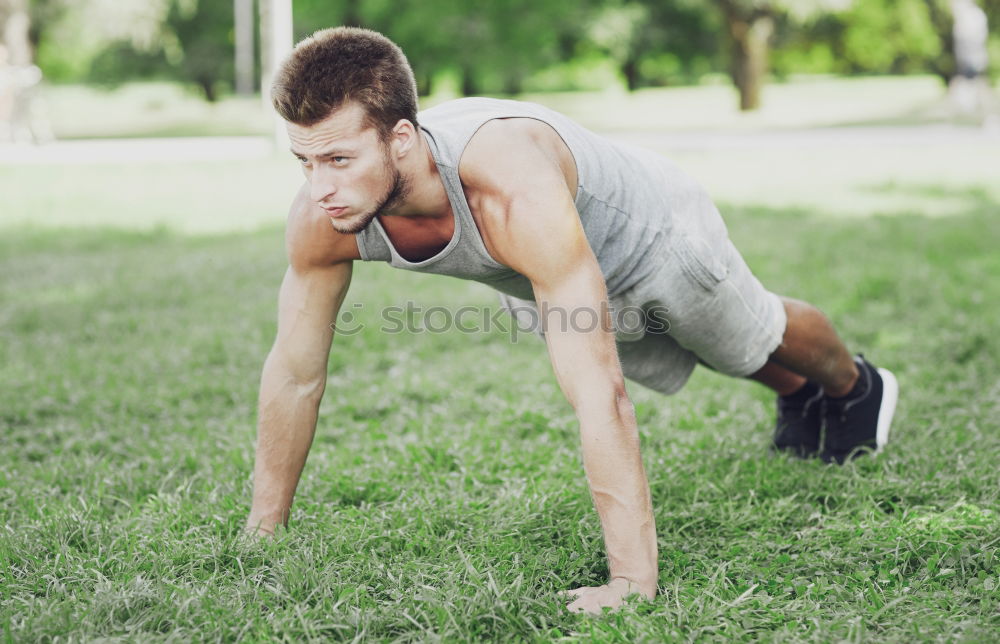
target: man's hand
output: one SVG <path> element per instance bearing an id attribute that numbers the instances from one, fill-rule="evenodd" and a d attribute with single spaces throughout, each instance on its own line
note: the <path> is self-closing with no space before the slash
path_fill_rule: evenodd
<path id="1" fill-rule="evenodd" d="M 609 608 L 615 610 L 623 605 L 630 594 L 650 599 L 654 596 L 655 592 L 642 592 L 637 585 L 624 578 L 614 578 L 607 584 L 595 587 L 583 587 L 564 592 L 563 595 L 574 600 L 568 604 L 567 609 L 572 612 L 592 614 L 601 614 L 603 608 Z"/>

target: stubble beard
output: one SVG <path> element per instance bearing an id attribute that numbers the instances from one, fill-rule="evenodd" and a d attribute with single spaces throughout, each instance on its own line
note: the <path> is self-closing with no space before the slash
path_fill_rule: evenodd
<path id="1" fill-rule="evenodd" d="M 358 234 L 368 228 L 374 219 L 399 205 L 408 195 L 410 191 L 410 183 L 394 166 L 391 171 L 391 183 L 386 192 L 373 209 L 349 221 L 339 221 L 335 219 L 331 219 L 332 224 L 337 231 L 343 234 Z"/>

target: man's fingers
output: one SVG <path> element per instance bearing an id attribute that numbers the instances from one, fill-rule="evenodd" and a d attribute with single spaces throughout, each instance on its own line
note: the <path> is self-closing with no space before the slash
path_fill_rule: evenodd
<path id="1" fill-rule="evenodd" d="M 567 606 L 567 609 L 572 613 L 600 614 L 604 604 L 601 593 L 608 587 L 600 586 L 598 587 L 582 587 L 570 590 L 563 591 L 559 594 L 565 599 L 573 599 Z"/>
<path id="2" fill-rule="evenodd" d="M 619 588 L 613 588 L 609 585 L 595 587 L 584 587 L 560 592 L 560 595 L 565 598 L 576 598 L 566 606 L 568 610 L 575 613 L 600 614 L 604 608 L 616 609 L 622 606 L 626 592 Z"/>
<path id="3" fill-rule="evenodd" d="M 568 605 L 567 608 L 570 612 L 578 613 L 582 613 L 594 615 L 602 613 L 602 607 L 608 605 L 602 601 L 597 594 L 592 593 L 580 597 L 575 601 Z"/>
<path id="4" fill-rule="evenodd" d="M 594 588 L 591 587 L 582 587 L 574 589 L 561 591 L 559 595 L 565 598 L 576 598 L 581 596 Z"/>

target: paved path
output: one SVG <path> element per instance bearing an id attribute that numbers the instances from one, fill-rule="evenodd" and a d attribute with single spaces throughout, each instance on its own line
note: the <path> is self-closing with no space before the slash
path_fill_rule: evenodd
<path id="1" fill-rule="evenodd" d="M 985 143 L 1000 146 L 1000 126 L 986 129 L 945 125 L 907 127 L 851 127 L 742 133 L 738 132 L 613 132 L 608 135 L 616 140 L 663 149 L 698 150 L 765 148 L 803 148 L 883 146 L 917 146 Z M 60 141 L 40 146 L 0 144 L 0 165 L 43 164 L 82 164 L 199 161 L 252 160 L 269 158 L 274 152 L 270 139 L 263 137 L 191 137 L 185 138 L 127 139 L 107 139 Z"/>
<path id="2" fill-rule="evenodd" d="M 187 137 L 179 138 L 123 139 L 103 139 L 59 141 L 37 146 L 25 144 L 0 145 L 0 165 L 41 164 L 82 164 L 198 161 L 252 160 L 270 157 L 274 146 L 269 139 L 262 137 Z"/>
<path id="3" fill-rule="evenodd" d="M 619 132 L 611 135 L 614 139 L 657 148 L 690 150 L 705 149 L 846 147 L 881 146 L 916 146 L 985 143 L 991 143 L 1000 146 L 1000 127 L 980 128 L 943 125 L 905 127 L 846 127 L 780 131 L 746 132 Z"/>

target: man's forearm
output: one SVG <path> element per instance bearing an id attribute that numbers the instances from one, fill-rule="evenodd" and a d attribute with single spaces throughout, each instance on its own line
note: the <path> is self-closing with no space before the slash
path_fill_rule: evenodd
<path id="1" fill-rule="evenodd" d="M 584 407 L 579 409 L 584 464 L 593 499 L 603 527 L 611 578 L 624 578 L 636 586 L 635 590 L 649 596 L 655 595 L 658 572 L 656 534 L 649 489 L 640 454 L 638 433 L 633 408 L 627 397 L 621 397 L 612 409 L 588 408 Z"/>
<path id="2" fill-rule="evenodd" d="M 325 383 L 321 381 L 308 384 L 296 382 L 269 357 L 263 372 L 260 394 L 258 429 L 254 475 L 252 508 L 247 523 L 248 528 L 272 533 L 278 523 L 286 523 L 296 488 L 314 436 L 319 406 Z"/>

